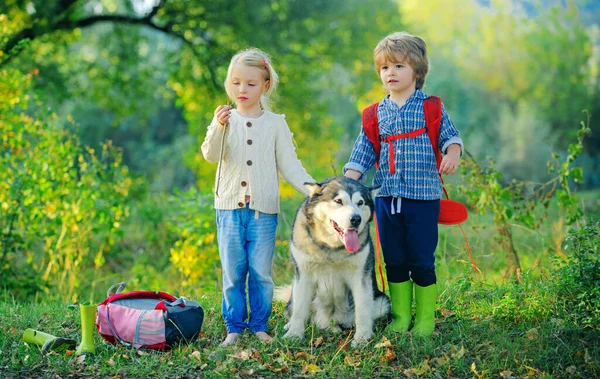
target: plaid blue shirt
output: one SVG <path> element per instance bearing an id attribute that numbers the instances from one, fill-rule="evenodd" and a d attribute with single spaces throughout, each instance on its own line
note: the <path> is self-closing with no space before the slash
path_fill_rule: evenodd
<path id="1" fill-rule="evenodd" d="M 442 186 L 436 164 L 432 146 L 426 132 L 414 138 L 404 138 L 393 141 L 395 153 L 395 173 L 390 175 L 389 146 L 387 142 L 382 142 L 381 147 L 379 165 L 374 177 L 373 184 L 381 187 L 377 196 L 401 197 L 418 200 L 431 200 L 440 199 L 442 195 Z M 428 96 L 421 91 L 417 89 L 401 108 L 389 99 L 389 94 L 379 104 L 377 110 L 381 138 L 398 134 L 411 132 L 426 127 L 424 113 L 424 101 Z M 361 131 L 354 145 L 349 161 L 343 168 L 344 174 L 349 168 L 363 174 L 360 179 L 364 180 L 364 174 L 376 163 L 376 156 L 371 143 L 361 127 Z M 463 142 L 443 106 L 438 145 L 444 155 L 451 144 L 459 144 L 462 152 L 463 148 Z"/>

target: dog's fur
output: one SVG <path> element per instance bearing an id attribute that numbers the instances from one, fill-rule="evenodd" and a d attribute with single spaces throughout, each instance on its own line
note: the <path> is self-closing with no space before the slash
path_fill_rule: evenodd
<path id="1" fill-rule="evenodd" d="M 335 332 L 356 326 L 353 347 L 366 341 L 373 336 L 374 321 L 390 313 L 390 302 L 387 296 L 378 289 L 374 270 L 375 262 L 374 251 L 369 229 L 374 213 L 373 193 L 377 188 L 367 188 L 354 180 L 343 177 L 332 177 L 321 183 L 306 184 L 310 191 L 310 195 L 301 205 L 294 220 L 290 247 L 291 255 L 296 271 L 285 313 L 289 320 L 286 326 L 287 331 L 283 338 L 303 338 L 306 324 L 312 310 L 314 323 L 321 329 L 329 328 Z M 285 296 L 280 292 L 279 299 L 286 301 Z"/>

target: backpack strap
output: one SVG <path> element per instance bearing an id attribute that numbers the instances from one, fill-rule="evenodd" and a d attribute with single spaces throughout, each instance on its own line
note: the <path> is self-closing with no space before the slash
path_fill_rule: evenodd
<path id="1" fill-rule="evenodd" d="M 379 131 L 377 114 L 377 110 L 379 103 L 374 103 L 368 107 L 363 110 L 362 115 L 362 126 L 365 134 L 373 145 L 373 149 L 375 153 L 376 157 L 376 166 L 378 167 L 379 158 L 380 152 L 380 144 L 381 144 Z"/>
<path id="2" fill-rule="evenodd" d="M 441 150 L 439 149 L 438 142 L 440 131 L 442 115 L 442 103 L 440 97 L 434 96 L 429 96 L 424 103 L 424 111 L 427 131 L 434 153 L 436 161 L 436 168 L 439 170 L 442 158 Z"/>
<path id="3" fill-rule="evenodd" d="M 442 153 L 440 148 L 438 145 L 438 141 L 440 132 L 442 115 L 442 103 L 440 97 L 434 96 L 429 96 L 424 103 L 424 111 L 427 131 L 433 150 L 436 162 L 436 167 L 439 173 L 442 157 Z M 449 196 L 445 188 L 443 179 L 441 173 L 439 174 L 443 191 L 448 200 Z"/>
<path id="4" fill-rule="evenodd" d="M 441 151 L 438 146 L 438 140 L 440 131 L 442 115 L 442 103 L 440 97 L 435 96 L 431 96 L 424 100 L 424 112 L 427 132 L 435 155 L 437 169 L 439 170 L 442 158 Z M 379 103 L 374 103 L 363 110 L 362 115 L 362 126 L 365 134 L 373 145 L 373 149 L 376 155 L 376 164 L 378 168 L 381 146 L 381 141 L 378 123 L 377 110 Z M 392 139 L 409 137 L 413 137 L 412 135 L 393 136 Z"/>

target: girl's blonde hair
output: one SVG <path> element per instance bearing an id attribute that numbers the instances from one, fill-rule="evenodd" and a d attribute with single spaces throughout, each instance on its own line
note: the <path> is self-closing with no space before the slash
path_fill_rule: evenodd
<path id="1" fill-rule="evenodd" d="M 384 62 L 399 62 L 403 61 L 408 62 L 415 72 L 416 78 L 416 89 L 421 89 L 424 85 L 426 76 L 429 70 L 429 61 L 427 55 L 427 49 L 426 42 L 421 38 L 405 32 L 396 32 L 385 37 L 378 43 L 374 50 L 374 54 L 375 70 L 379 73 L 380 69 Z"/>
<path id="2" fill-rule="evenodd" d="M 234 65 L 243 64 L 250 67 L 254 67 L 262 69 L 264 73 L 264 77 L 265 81 L 269 81 L 269 87 L 261 96 L 260 105 L 263 110 L 269 111 L 271 110 L 270 106 L 272 101 L 270 97 L 277 87 L 278 81 L 278 76 L 271 63 L 270 57 L 263 51 L 257 48 L 248 48 L 238 53 L 232 57 L 224 84 L 227 93 L 230 99 L 235 100 L 234 96 L 230 89 L 231 77 Z"/>

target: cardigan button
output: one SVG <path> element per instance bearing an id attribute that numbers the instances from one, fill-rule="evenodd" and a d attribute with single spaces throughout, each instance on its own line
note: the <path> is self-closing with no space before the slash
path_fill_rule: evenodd
<path id="1" fill-rule="evenodd" d="M 248 166 L 251 166 L 252 165 L 252 161 L 250 160 L 248 160 L 247 163 Z"/>
<path id="2" fill-rule="evenodd" d="M 238 206 L 241 207 L 239 208 L 244 207 L 244 203 L 240 202 L 239 201 Z"/>
<path id="3" fill-rule="evenodd" d="M 246 123 L 247 127 L 252 127 L 252 123 L 250 122 L 248 122 Z"/>
<path id="4" fill-rule="evenodd" d="M 248 145 L 252 145 L 253 141 L 250 139 L 248 139 L 247 142 Z"/>
<path id="5" fill-rule="evenodd" d="M 246 187 L 247 186 L 247 182 L 246 181 L 242 181 L 241 184 L 242 187 Z"/>

